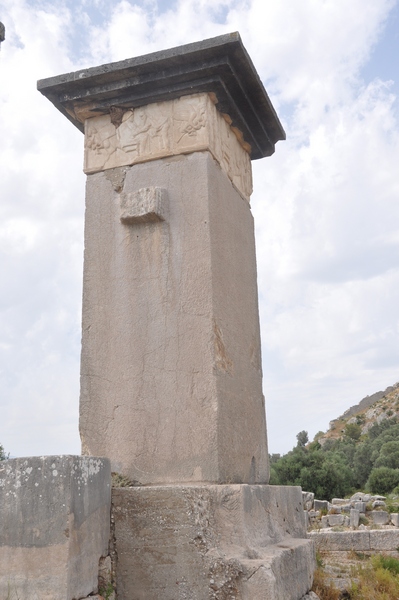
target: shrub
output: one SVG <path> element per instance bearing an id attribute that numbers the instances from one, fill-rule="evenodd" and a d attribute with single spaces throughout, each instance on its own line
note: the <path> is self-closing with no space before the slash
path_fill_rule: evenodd
<path id="1" fill-rule="evenodd" d="M 368 479 L 367 483 L 367 487 L 372 493 L 377 494 L 386 494 L 391 492 L 399 483 L 399 469 L 395 469 L 387 467 L 381 466 L 383 467 L 373 468 Z"/>
<path id="2" fill-rule="evenodd" d="M 352 575 L 356 578 L 352 583 L 348 597 L 352 600 L 363 600 L 367 599 L 374 600 L 388 600 L 398 598 L 399 592 L 399 580 L 396 569 L 399 568 L 399 562 L 392 557 L 388 557 L 380 555 L 377 555 L 372 557 L 370 562 L 365 566 L 361 566 L 356 568 Z"/>
<path id="3" fill-rule="evenodd" d="M 388 467 L 394 469 L 399 465 L 399 441 L 388 441 L 382 445 L 380 451 L 379 455 L 374 464 L 374 467 Z"/>
<path id="4" fill-rule="evenodd" d="M 391 556 L 387 555 L 376 555 L 372 557 L 372 564 L 374 568 L 382 568 L 389 571 L 395 575 L 399 575 L 399 560 Z"/>
<path id="5" fill-rule="evenodd" d="M 5 453 L 3 446 L 0 443 L 0 461 L 5 460 L 9 458 L 9 455 Z"/>
<path id="6" fill-rule="evenodd" d="M 361 426 L 357 423 L 348 423 L 345 425 L 344 434 L 345 436 L 353 440 L 359 440 L 359 439 L 361 435 Z"/>

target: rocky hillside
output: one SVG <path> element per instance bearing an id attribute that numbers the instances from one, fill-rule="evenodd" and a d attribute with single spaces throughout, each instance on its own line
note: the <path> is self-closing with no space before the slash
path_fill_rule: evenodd
<path id="1" fill-rule="evenodd" d="M 385 391 L 377 392 L 370 396 L 366 396 L 358 404 L 351 407 L 341 416 L 331 421 L 329 425 L 329 429 L 326 433 L 317 436 L 317 440 L 322 445 L 329 439 L 338 439 L 343 437 L 346 430 L 347 425 L 355 424 L 361 427 L 361 434 L 365 434 L 376 423 L 380 423 L 385 419 L 395 417 L 399 420 L 399 381 L 395 385 L 388 387 Z"/>

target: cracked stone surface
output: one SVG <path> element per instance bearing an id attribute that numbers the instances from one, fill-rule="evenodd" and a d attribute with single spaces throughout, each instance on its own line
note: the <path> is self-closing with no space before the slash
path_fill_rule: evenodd
<path id="1" fill-rule="evenodd" d="M 300 600 L 311 587 L 313 570 L 315 565 L 313 542 L 304 539 L 305 525 L 300 488 L 256 485 L 234 485 L 183 486 L 173 485 L 113 489 L 113 518 L 115 526 L 117 600 L 156 600 L 160 597 L 164 600 L 188 599 L 193 600 L 260 600 L 266 598 L 277 600 Z"/>
<path id="2" fill-rule="evenodd" d="M 268 479 L 266 427 L 262 380 L 253 218 L 248 203 L 238 192 L 209 152 L 195 153 L 137 164 L 112 173 L 112 169 L 87 176 L 80 421 L 83 454 L 110 456 L 112 470 L 141 483 L 202 482 L 266 483 Z M 134 200 L 141 189 L 164 190 L 168 210 L 157 209 L 163 220 L 139 222 Z M 120 222 L 127 200 L 133 204 L 133 218 Z"/>

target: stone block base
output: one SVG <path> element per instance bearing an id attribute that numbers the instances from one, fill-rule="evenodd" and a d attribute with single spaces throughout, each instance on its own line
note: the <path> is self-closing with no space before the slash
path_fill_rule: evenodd
<path id="1" fill-rule="evenodd" d="M 306 539 L 305 522 L 300 488 L 242 484 L 244 485 L 180 485 L 122 488 L 113 489 L 113 501 L 114 541 L 117 560 L 115 567 L 118 600 L 184 600 L 300 600 L 311 588 L 315 563 L 313 542 Z"/>
<path id="2" fill-rule="evenodd" d="M 106 458 L 71 456 L 50 456 L 11 459 L 0 463 L 0 599 L 13 600 L 76 600 L 97 591 L 99 558 L 108 553 L 110 522 L 111 484 L 110 463 Z"/>
<path id="3" fill-rule="evenodd" d="M 376 530 L 346 531 L 338 532 L 329 531 L 327 532 L 309 532 L 308 537 L 314 541 L 318 549 L 328 551 L 374 551 L 396 551 L 399 546 L 399 531 L 395 529 L 378 529 Z"/>

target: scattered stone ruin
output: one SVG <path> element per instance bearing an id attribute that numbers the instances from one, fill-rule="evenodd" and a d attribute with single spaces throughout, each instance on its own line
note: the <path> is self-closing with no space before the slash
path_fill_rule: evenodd
<path id="1" fill-rule="evenodd" d="M 397 551 L 399 547 L 399 512 L 389 512 L 384 496 L 356 492 L 350 499 L 333 498 L 331 502 L 315 499 L 312 492 L 303 492 L 303 502 L 309 537 L 314 540 L 319 549 L 331 551 L 343 551 L 376 552 L 380 551 L 389 552 Z"/>
<path id="2" fill-rule="evenodd" d="M 121 600 L 234 599 L 298 600 L 309 593 L 315 563 L 313 542 L 306 538 L 306 526 L 300 487 L 268 486 L 269 472 L 261 365 L 254 231 L 249 202 L 252 189 L 251 161 L 273 154 L 275 143 L 286 135 L 238 34 L 229 35 L 40 81 L 37 87 L 85 136 L 86 203 L 80 413 L 82 456 L 15 459 L 2 464 L 0 495 L 3 517 L 0 527 L 1 565 L 8 565 L 0 574 L 0 597 L 27 599 L 76 600 L 99 592 L 98 571 L 104 597 Z M 111 469 L 114 480 L 110 521 Z"/>

